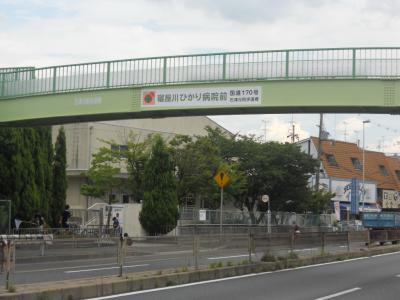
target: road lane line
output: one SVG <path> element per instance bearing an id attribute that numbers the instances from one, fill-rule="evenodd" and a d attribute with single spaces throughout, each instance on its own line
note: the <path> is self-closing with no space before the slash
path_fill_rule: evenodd
<path id="1" fill-rule="evenodd" d="M 356 287 L 356 288 L 351 289 L 340 292 L 333 294 L 322 297 L 315 299 L 316 300 L 325 300 L 333 298 L 347 294 L 360 290 L 362 289 L 360 287 Z"/>
<path id="2" fill-rule="evenodd" d="M 68 271 L 63 272 L 67 274 L 74 273 L 88 272 L 104 270 L 117 269 L 121 267 L 117 266 L 114 266 L 116 267 L 99 268 L 91 269 L 76 270 Z M 142 264 L 138 265 L 132 265 L 124 266 L 124 268 L 131 268 L 138 267 L 149 266 L 149 264 Z"/>
<path id="3" fill-rule="evenodd" d="M 293 251 L 295 252 L 310 251 L 318 250 L 320 248 L 305 248 L 303 249 L 294 249 Z M 288 250 L 288 252 L 293 252 L 291 251 L 293 250 Z"/>
<path id="4" fill-rule="evenodd" d="M 206 259 L 213 260 L 223 259 L 232 258 L 247 257 L 250 255 L 248 254 L 242 254 L 244 255 L 238 255 L 228 256 L 214 257 L 210 257 Z M 253 257 L 256 254 L 252 254 Z"/>
<path id="5" fill-rule="evenodd" d="M 364 259 L 368 259 L 368 257 L 363 257 L 361 258 L 357 258 L 340 261 L 331 262 L 311 265 L 293 268 L 274 271 L 270 271 L 258 273 L 254 273 L 242 275 L 231 277 L 216 279 L 204 281 L 185 284 L 152 289 L 131 292 L 119 294 L 100 297 L 87 299 L 88 300 L 100 300 L 111 299 L 119 297 L 131 296 L 132 295 L 143 294 L 161 291 L 173 289 L 176 289 L 193 286 L 219 282 L 234 280 L 244 278 L 260 276 L 277 273 L 304 269 L 323 266 L 327 265 L 345 263 Z M 320 300 L 324 298 L 320 298 Z"/>
<path id="6" fill-rule="evenodd" d="M 396 251 L 398 252 L 394 252 L 381 254 L 370 256 L 373 257 L 379 257 L 391 255 L 395 254 L 399 254 L 400 252 L 400 251 Z"/>

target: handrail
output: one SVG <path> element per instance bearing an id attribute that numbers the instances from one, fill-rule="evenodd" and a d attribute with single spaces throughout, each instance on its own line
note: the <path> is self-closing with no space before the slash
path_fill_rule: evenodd
<path id="1" fill-rule="evenodd" d="M 106 89 L 135 86 L 141 87 L 148 86 L 210 82 L 218 82 L 270 80 L 360 79 L 400 79 L 400 47 L 373 47 L 357 48 L 331 48 L 276 50 L 239 52 L 229 52 L 171 56 L 139 58 L 54 66 L 38 68 L 29 67 L 0 69 L 0 99 L 88 90 Z"/>

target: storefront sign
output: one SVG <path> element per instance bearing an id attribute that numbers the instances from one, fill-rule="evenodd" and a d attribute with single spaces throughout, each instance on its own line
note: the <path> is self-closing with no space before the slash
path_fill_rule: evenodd
<path id="1" fill-rule="evenodd" d="M 400 199 L 399 194 L 397 191 L 391 190 L 383 190 L 382 193 L 382 202 L 383 208 L 387 208 L 394 209 L 400 208 Z"/>

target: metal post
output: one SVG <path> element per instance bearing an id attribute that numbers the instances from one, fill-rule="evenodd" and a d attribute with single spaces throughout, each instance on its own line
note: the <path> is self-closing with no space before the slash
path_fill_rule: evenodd
<path id="1" fill-rule="evenodd" d="M 322 148 L 322 143 L 321 138 L 322 140 L 323 121 L 323 115 L 321 112 L 320 117 L 319 130 L 318 145 L 317 154 L 318 168 L 316 173 L 315 182 L 315 190 L 318 191 L 319 191 L 320 172 L 321 162 L 321 157 L 322 151 L 321 146 Z"/>
<path id="2" fill-rule="evenodd" d="M 356 49 L 352 49 L 352 77 L 354 78 L 356 75 Z"/>
<path id="3" fill-rule="evenodd" d="M 285 61 L 286 59 L 285 70 L 285 78 L 288 79 L 289 77 L 289 51 L 286 51 L 286 57 Z"/>
<path id="4" fill-rule="evenodd" d="M 11 200 L 8 200 L 9 204 L 9 209 L 8 224 L 8 234 L 11 234 Z"/>
<path id="5" fill-rule="evenodd" d="M 270 205 L 270 201 L 268 201 L 268 205 L 267 218 L 267 223 L 268 233 L 270 236 L 271 232 L 271 214 Z"/>
<path id="6" fill-rule="evenodd" d="M 289 242 L 290 252 L 293 252 L 294 248 L 294 231 L 290 231 L 292 232 L 289 232 Z"/>
<path id="7" fill-rule="evenodd" d="M 366 123 L 370 123 L 370 120 L 364 120 L 363 123 L 363 139 L 362 160 L 363 158 L 362 167 L 362 211 L 364 214 L 365 200 L 365 161 L 365 125 Z"/>
<path id="8" fill-rule="evenodd" d="M 40 246 L 41 256 L 43 257 L 45 254 L 45 241 L 44 238 Z"/>
<path id="9" fill-rule="evenodd" d="M 121 233 L 120 238 L 118 244 L 118 258 L 119 272 L 118 276 L 121 277 L 122 277 L 123 271 L 124 255 L 126 240 L 122 234 Z"/>
<path id="10" fill-rule="evenodd" d="M 325 252 L 325 232 L 322 232 L 321 235 L 321 254 L 324 254 Z"/>
<path id="11" fill-rule="evenodd" d="M 56 92 L 56 88 L 57 76 L 57 67 L 53 67 L 53 76 L 52 91 L 55 92 Z"/>
<path id="12" fill-rule="evenodd" d="M 222 225 L 223 209 L 223 187 L 221 187 L 221 192 L 220 207 L 220 234 L 222 237 Z"/>
<path id="13" fill-rule="evenodd" d="M 166 84 L 167 80 L 167 58 L 165 58 L 167 57 L 163 58 L 163 84 Z"/>
<path id="14" fill-rule="evenodd" d="M 110 87 L 110 83 L 111 69 L 111 63 L 109 62 L 107 62 L 106 77 L 106 87 L 108 88 Z"/>
<path id="15" fill-rule="evenodd" d="M 222 79 L 225 80 L 226 78 L 226 54 L 223 54 L 223 66 L 222 75 Z"/>
<path id="16" fill-rule="evenodd" d="M 252 248 L 253 236 L 251 232 L 249 233 L 248 242 L 248 249 L 249 261 L 251 264 L 252 260 Z"/>
<path id="17" fill-rule="evenodd" d="M 198 250 L 199 244 L 199 238 L 197 234 L 196 233 L 193 237 L 193 252 L 195 268 L 198 269 L 198 254 L 199 248 Z"/>
<path id="18" fill-rule="evenodd" d="M 347 231 L 347 252 L 350 252 L 350 233 L 351 232 Z"/>

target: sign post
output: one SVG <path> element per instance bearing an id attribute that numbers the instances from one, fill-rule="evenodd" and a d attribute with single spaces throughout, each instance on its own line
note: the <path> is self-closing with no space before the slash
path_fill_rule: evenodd
<path id="1" fill-rule="evenodd" d="M 217 172 L 217 173 L 214 177 L 214 179 L 219 187 L 221 188 L 221 192 L 220 209 L 220 235 L 222 235 L 222 219 L 223 213 L 222 215 L 223 209 L 223 187 L 228 183 L 230 179 L 229 175 L 225 172 L 221 170 Z"/>
<path id="2" fill-rule="evenodd" d="M 270 200 L 268 195 L 263 195 L 261 199 L 263 203 L 268 203 L 267 218 L 267 230 L 268 234 L 271 234 L 271 216 L 270 203 L 269 199 Z"/>

